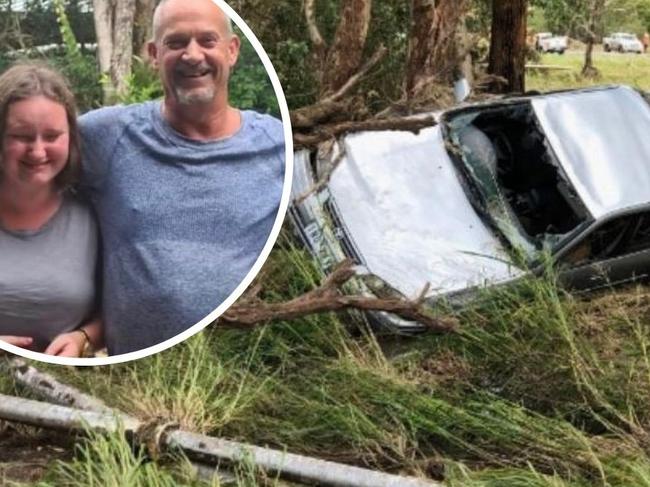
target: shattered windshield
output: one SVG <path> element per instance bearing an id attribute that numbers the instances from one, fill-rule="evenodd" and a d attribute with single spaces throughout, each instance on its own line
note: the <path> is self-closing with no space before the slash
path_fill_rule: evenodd
<path id="1" fill-rule="evenodd" d="M 552 250 L 585 219 L 586 213 L 581 202 L 559 166 L 529 103 L 511 105 L 452 113 L 446 121 L 446 130 L 452 158 L 461 165 L 472 192 L 470 198 L 477 209 L 502 236 L 517 256 L 521 256 L 529 263 L 537 261 L 544 250 Z"/>

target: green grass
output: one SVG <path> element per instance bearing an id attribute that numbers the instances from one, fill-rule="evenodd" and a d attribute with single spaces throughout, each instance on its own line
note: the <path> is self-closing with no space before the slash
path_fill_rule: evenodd
<path id="1" fill-rule="evenodd" d="M 593 53 L 594 66 L 600 71 L 600 76 L 593 78 L 586 78 L 580 75 L 584 61 L 584 51 L 567 51 L 564 55 L 552 54 L 543 54 L 540 63 L 570 69 L 566 71 L 549 71 L 545 73 L 541 71 L 530 71 L 526 78 L 526 89 L 543 91 L 592 86 L 607 84 L 624 84 L 646 91 L 650 91 L 650 54 L 632 54 L 606 53 L 598 48 Z"/>

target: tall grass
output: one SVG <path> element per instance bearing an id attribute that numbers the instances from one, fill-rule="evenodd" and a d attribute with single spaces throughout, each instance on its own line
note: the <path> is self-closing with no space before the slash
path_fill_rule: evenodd
<path id="1" fill-rule="evenodd" d="M 449 479 L 449 485 L 494 486 L 522 486 L 645 485 L 650 471 L 645 434 L 650 408 L 647 400 L 650 383 L 648 315 L 650 294 L 641 286 L 589 299 L 577 298 L 559 288 L 551 271 L 544 278 L 524 280 L 518 286 L 485 291 L 478 304 L 455 315 L 460 324 L 457 333 L 386 340 L 377 338 L 358 315 L 323 313 L 289 323 L 280 322 L 247 331 L 212 328 L 173 349 L 138 362 L 88 370 L 52 370 L 130 413 L 177 422 L 189 429 L 389 471 Z M 266 266 L 264 299 L 281 300 L 316 286 L 322 277 L 307 255 L 286 239 Z"/>

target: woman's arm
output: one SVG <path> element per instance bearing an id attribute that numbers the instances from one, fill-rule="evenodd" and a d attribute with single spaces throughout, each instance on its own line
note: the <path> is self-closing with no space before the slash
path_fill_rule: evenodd
<path id="1" fill-rule="evenodd" d="M 102 322 L 98 317 L 86 322 L 76 330 L 58 335 L 50 344 L 44 352 L 46 354 L 67 357 L 79 357 L 83 354 L 86 344 L 89 344 L 93 350 L 97 350 L 103 347 L 103 337 Z"/>
<path id="2" fill-rule="evenodd" d="M 0 340 L 12 345 L 24 348 L 30 346 L 33 342 L 33 338 L 26 336 L 0 335 Z"/>

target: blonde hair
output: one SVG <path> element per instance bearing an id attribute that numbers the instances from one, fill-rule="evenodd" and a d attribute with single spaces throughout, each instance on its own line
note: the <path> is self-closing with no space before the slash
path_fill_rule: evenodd
<path id="1" fill-rule="evenodd" d="M 12 66 L 0 76 L 0 138 L 4 138 L 9 107 L 12 103 L 36 96 L 42 96 L 62 105 L 66 112 L 69 129 L 69 151 L 67 163 L 62 171 L 55 177 L 54 182 L 58 188 L 63 189 L 67 188 L 77 180 L 80 170 L 80 138 L 77 126 L 77 111 L 74 97 L 65 78 L 58 72 L 45 64 L 32 62 L 28 63 L 22 62 Z"/>

